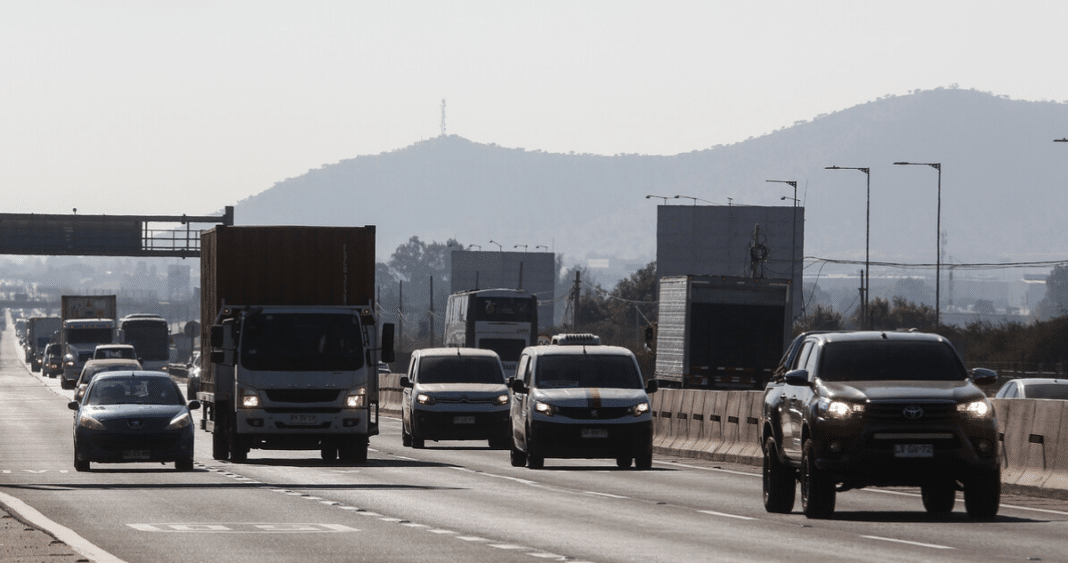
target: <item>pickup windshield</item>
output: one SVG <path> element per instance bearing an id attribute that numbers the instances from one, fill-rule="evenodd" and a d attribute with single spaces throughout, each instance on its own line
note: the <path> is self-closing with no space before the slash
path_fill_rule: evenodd
<path id="1" fill-rule="evenodd" d="M 941 381 L 958 381 L 967 379 L 967 372 L 954 351 L 948 344 L 936 342 L 881 341 L 854 341 L 850 342 L 831 342 L 826 344 L 818 373 L 819 378 L 826 381 L 868 381 L 891 380 Z"/>
<path id="2" fill-rule="evenodd" d="M 318 313 L 286 313 L 282 314 L 254 314 L 245 319 L 241 332 L 241 365 L 252 370 L 293 371 L 349 371 L 358 369 L 364 366 L 362 332 L 357 315 Z"/>

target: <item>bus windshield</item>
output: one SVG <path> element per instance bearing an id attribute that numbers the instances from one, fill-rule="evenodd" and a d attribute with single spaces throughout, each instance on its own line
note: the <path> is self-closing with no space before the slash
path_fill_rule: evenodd
<path id="1" fill-rule="evenodd" d="M 122 324 L 123 336 L 126 343 L 133 345 L 139 358 L 146 360 L 165 360 L 169 358 L 169 331 L 166 321 L 139 320 L 141 321 L 127 321 Z"/>
<path id="2" fill-rule="evenodd" d="M 531 297 L 518 298 L 510 297 L 475 297 L 471 306 L 468 311 L 468 319 L 476 321 L 497 321 L 530 322 L 533 314 L 532 308 L 537 306 Z"/>

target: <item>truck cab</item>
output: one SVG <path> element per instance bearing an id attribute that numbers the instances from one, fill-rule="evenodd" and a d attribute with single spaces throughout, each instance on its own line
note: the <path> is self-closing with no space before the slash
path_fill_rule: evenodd
<path id="1" fill-rule="evenodd" d="M 61 378 L 61 388 L 66 389 L 73 389 L 86 361 L 92 358 L 98 344 L 113 344 L 115 335 L 115 323 L 114 319 L 98 318 L 92 319 L 72 319 L 64 321 L 62 330 L 63 358 L 63 372 Z"/>

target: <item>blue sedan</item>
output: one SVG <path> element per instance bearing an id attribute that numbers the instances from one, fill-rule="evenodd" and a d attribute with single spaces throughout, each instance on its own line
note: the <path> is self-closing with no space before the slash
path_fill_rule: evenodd
<path id="1" fill-rule="evenodd" d="M 187 404 L 180 390 L 167 373 L 152 371 L 117 371 L 100 374 L 89 384 L 81 401 L 72 401 L 67 406 L 76 412 L 74 423 L 74 466 L 77 471 L 89 471 L 91 463 L 174 462 L 177 470 L 189 470 L 193 468 L 194 421 L 190 411 L 201 406 L 195 399 Z"/>

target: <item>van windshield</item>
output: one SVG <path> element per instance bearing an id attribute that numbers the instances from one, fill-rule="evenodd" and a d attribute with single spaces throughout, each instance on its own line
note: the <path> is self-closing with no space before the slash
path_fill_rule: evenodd
<path id="1" fill-rule="evenodd" d="M 546 355 L 539 358 L 535 377 L 534 386 L 545 389 L 552 388 L 599 388 L 642 389 L 642 379 L 632 359 L 628 356 L 569 354 L 565 355 Z"/>
<path id="2" fill-rule="evenodd" d="M 498 361 L 494 358 L 485 356 L 477 357 L 447 356 L 422 357 L 418 366 L 417 383 L 428 384 L 466 383 L 471 384 L 504 384 L 505 380 Z"/>

